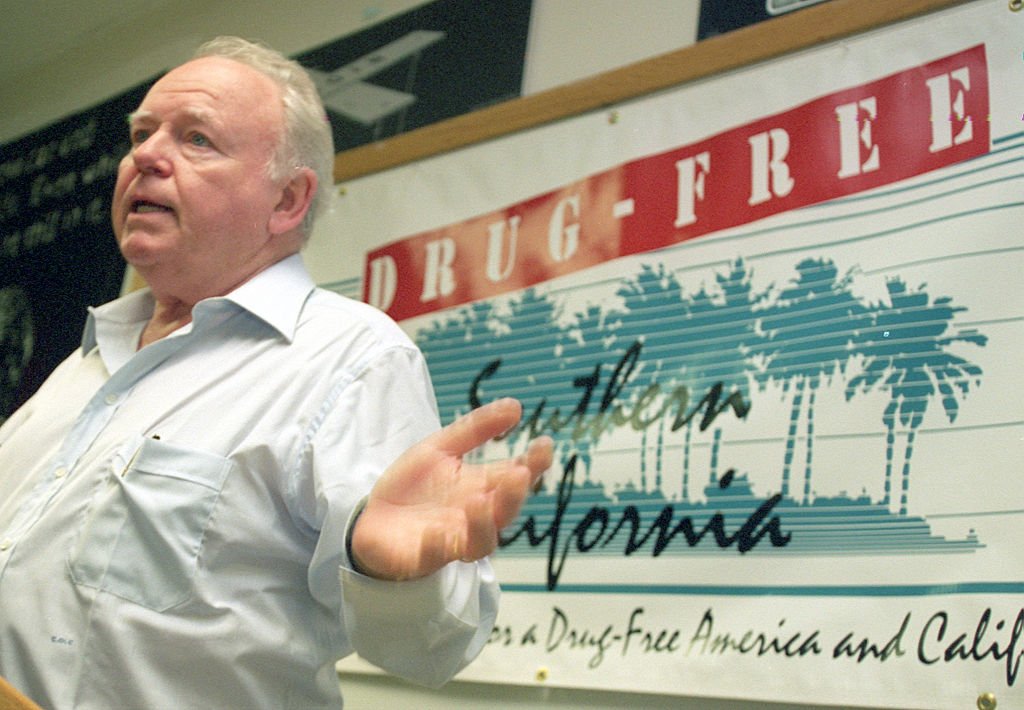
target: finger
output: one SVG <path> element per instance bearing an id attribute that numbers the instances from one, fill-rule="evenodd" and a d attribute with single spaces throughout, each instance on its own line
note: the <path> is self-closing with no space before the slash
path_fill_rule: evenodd
<path id="1" fill-rule="evenodd" d="M 463 543 L 445 527 L 433 526 L 424 530 L 420 545 L 419 567 L 418 574 L 424 575 L 441 568 L 446 564 L 458 558 L 459 551 Z"/>
<path id="2" fill-rule="evenodd" d="M 496 486 L 509 470 L 520 468 L 526 468 L 532 483 L 551 466 L 553 459 L 553 440 L 547 435 L 530 441 L 525 452 L 513 458 L 484 464 L 484 469 L 487 479 L 489 488 Z"/>
<path id="3" fill-rule="evenodd" d="M 543 436 L 531 442 L 526 446 L 526 451 L 513 458 L 500 460 L 482 464 L 478 467 L 486 483 L 484 487 L 488 491 L 496 488 L 501 485 L 503 479 L 511 473 L 519 474 L 524 473 L 529 480 L 530 484 L 535 483 L 540 476 L 550 467 L 553 456 L 554 444 L 550 436 Z"/>
<path id="4" fill-rule="evenodd" d="M 484 405 L 459 418 L 433 435 L 433 439 L 438 448 L 456 456 L 461 456 L 509 430 L 519 422 L 522 412 L 522 405 L 514 398 L 503 398 Z"/>
<path id="5" fill-rule="evenodd" d="M 530 442 L 525 453 L 511 459 L 485 464 L 482 470 L 486 481 L 485 489 L 493 492 L 499 502 L 495 506 L 495 519 L 499 529 L 514 520 L 526 497 L 537 490 L 544 473 L 551 465 L 553 457 L 553 440 L 546 436 Z"/>
<path id="6" fill-rule="evenodd" d="M 551 466 L 553 461 L 554 443 L 552 438 L 548 436 L 543 436 L 531 441 L 523 458 L 525 464 L 530 470 L 535 481 Z"/>
<path id="7" fill-rule="evenodd" d="M 495 497 L 485 495 L 474 498 L 465 509 L 466 519 L 466 535 L 465 548 L 461 558 L 464 561 L 471 561 L 480 559 L 492 553 L 498 545 L 498 528 L 495 523 Z"/>
<path id="8" fill-rule="evenodd" d="M 544 474 L 553 465 L 554 443 L 551 437 L 543 436 L 530 442 L 525 452 L 511 461 L 505 462 L 511 467 L 523 467 L 528 471 L 529 481 L 528 485 L 531 490 L 536 491 L 540 484 Z M 489 482 L 492 487 L 498 483 L 503 471 L 496 470 L 497 475 Z"/>
<path id="9" fill-rule="evenodd" d="M 492 496 L 491 512 L 493 523 L 497 530 L 504 528 L 515 520 L 532 488 L 533 479 L 529 472 L 520 468 L 506 474 L 494 489 Z"/>

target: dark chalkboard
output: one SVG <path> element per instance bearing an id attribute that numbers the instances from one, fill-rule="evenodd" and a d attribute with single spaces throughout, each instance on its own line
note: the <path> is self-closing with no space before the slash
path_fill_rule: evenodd
<path id="1" fill-rule="evenodd" d="M 87 308 L 118 296 L 125 269 L 110 228 L 109 209 L 119 161 L 127 150 L 126 115 L 137 107 L 152 80 L 92 108 L 0 147 L 0 422 L 33 393 L 58 363 L 79 345 Z"/>

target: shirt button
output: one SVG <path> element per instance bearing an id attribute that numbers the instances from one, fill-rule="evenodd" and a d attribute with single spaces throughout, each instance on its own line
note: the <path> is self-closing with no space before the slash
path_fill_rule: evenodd
<path id="1" fill-rule="evenodd" d="M 118 401 L 118 396 L 114 394 L 108 394 L 105 398 L 105 403 L 111 406 L 115 405 Z"/>
<path id="2" fill-rule="evenodd" d="M 6 551 L 10 548 L 12 544 L 11 540 L 7 539 L 0 542 L 0 552 Z"/>
<path id="3" fill-rule="evenodd" d="M 68 471 L 67 467 L 59 466 L 54 472 L 54 476 L 59 479 L 67 475 Z"/>

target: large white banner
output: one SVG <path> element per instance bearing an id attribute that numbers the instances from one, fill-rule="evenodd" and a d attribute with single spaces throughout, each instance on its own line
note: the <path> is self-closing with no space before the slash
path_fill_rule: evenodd
<path id="1" fill-rule="evenodd" d="M 306 256 L 322 284 L 375 303 L 397 318 L 425 352 L 445 420 L 497 396 L 517 395 L 527 410 L 522 426 L 480 454 L 482 459 L 521 450 L 530 436 L 550 433 L 558 443 L 559 463 L 504 538 L 496 563 L 505 592 L 499 622 L 485 652 L 461 677 L 474 680 L 824 704 L 965 709 L 989 692 L 1003 708 L 1024 704 L 1024 551 L 1024 487 L 1020 482 L 1024 437 L 1019 368 L 1024 331 L 1024 21 L 1001 0 L 984 0 L 708 81 L 343 185 L 330 221 Z"/>

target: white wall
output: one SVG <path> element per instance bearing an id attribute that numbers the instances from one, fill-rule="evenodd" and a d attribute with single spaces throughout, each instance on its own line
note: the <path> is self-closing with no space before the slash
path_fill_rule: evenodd
<path id="1" fill-rule="evenodd" d="M 7 142 L 140 83 L 188 57 L 199 42 L 219 34 L 236 34 L 262 40 L 288 54 L 297 53 L 366 27 L 422 4 L 424 0 L 306 0 L 300 4 L 271 0 L 252 0 L 242 3 L 219 0 L 179 0 L 153 5 L 160 8 L 142 22 L 136 20 L 98 32 L 87 45 L 39 66 L 25 77 L 0 87 L 0 142 Z M 683 47 L 694 42 L 700 0 L 535 0 L 523 92 L 534 93 Z M 440 691 L 424 691 L 382 676 L 343 674 L 342 683 L 347 708 L 406 708 L 452 710 L 487 707 L 560 709 L 641 707 L 658 709 L 783 710 L 797 706 L 584 691 L 543 687 L 519 687 L 454 682 Z"/>
<path id="2" fill-rule="evenodd" d="M 821 706 L 793 705 L 706 698 L 688 698 L 629 693 L 608 693 L 544 687 L 497 686 L 453 681 L 439 691 L 423 690 L 379 676 L 356 676 L 342 675 L 342 684 L 346 710 L 625 710 L 814 710 Z M 844 706 L 843 710 L 859 710 L 855 707 Z"/>

